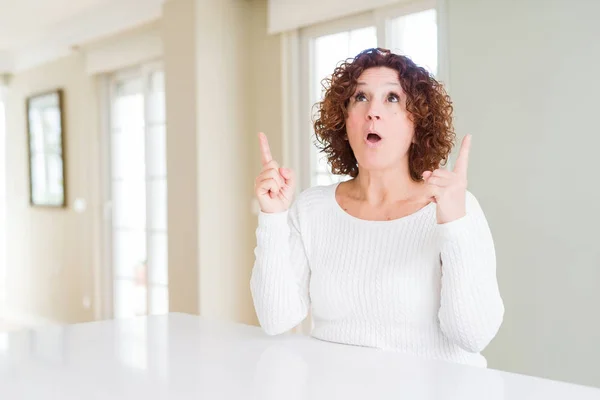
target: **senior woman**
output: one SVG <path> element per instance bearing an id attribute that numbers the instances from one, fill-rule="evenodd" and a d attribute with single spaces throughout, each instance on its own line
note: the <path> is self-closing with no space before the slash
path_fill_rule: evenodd
<path id="1" fill-rule="evenodd" d="M 255 183 L 255 191 L 260 207 L 254 265 L 250 284 L 255 308 L 262 328 L 270 335 L 283 333 L 301 323 L 310 311 L 313 319 L 312 337 L 326 341 L 403 352 L 423 357 L 485 367 L 488 363 L 480 353 L 495 336 L 503 320 L 504 307 L 497 283 L 495 249 L 488 223 L 476 198 L 467 188 L 467 171 L 471 136 L 465 136 L 453 170 L 443 169 L 453 146 L 452 104 L 442 85 L 407 57 L 378 48 L 366 50 L 339 65 L 325 82 L 325 90 L 314 125 L 319 145 L 327 157 L 333 173 L 351 177 L 343 182 L 306 189 L 294 200 L 295 181 L 293 171 L 281 167 L 272 159 L 266 136 L 259 134 L 263 168 Z"/>

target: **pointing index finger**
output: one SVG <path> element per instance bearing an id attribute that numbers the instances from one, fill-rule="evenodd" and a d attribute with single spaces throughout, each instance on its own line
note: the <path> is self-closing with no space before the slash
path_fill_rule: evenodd
<path id="1" fill-rule="evenodd" d="M 465 175 L 467 174 L 469 153 L 471 144 L 471 135 L 466 135 L 463 140 L 461 146 L 458 157 L 455 164 L 454 171 L 455 173 Z"/>
<path id="2" fill-rule="evenodd" d="M 259 136 L 259 141 L 261 153 L 261 160 L 263 165 L 265 165 L 272 161 L 272 157 L 270 149 L 266 135 L 260 131 Z"/>

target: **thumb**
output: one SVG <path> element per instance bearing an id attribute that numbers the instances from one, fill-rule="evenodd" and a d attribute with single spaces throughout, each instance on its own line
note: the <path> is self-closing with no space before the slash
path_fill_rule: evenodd
<path id="1" fill-rule="evenodd" d="M 427 181 L 432 174 L 432 171 L 424 171 L 422 174 L 423 180 L 426 181 Z"/>
<path id="2" fill-rule="evenodd" d="M 285 183 L 289 185 L 290 184 L 292 183 L 294 178 L 294 174 L 292 170 L 287 168 L 279 168 L 279 171 L 281 175 L 285 180 Z"/>

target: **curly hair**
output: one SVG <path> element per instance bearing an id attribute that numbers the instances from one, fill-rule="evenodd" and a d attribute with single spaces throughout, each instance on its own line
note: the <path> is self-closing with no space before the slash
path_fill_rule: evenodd
<path id="1" fill-rule="evenodd" d="M 358 79 L 365 70 L 375 67 L 387 67 L 397 71 L 400 83 L 407 97 L 406 108 L 415 127 L 414 141 L 409 150 L 409 166 L 411 178 L 415 181 L 421 180 L 423 171 L 436 169 L 445 164 L 452 149 L 455 137 L 452 119 L 453 106 L 450 98 L 442 85 L 425 69 L 416 65 L 412 60 L 405 56 L 394 54 L 390 50 L 379 48 L 371 48 L 363 51 L 353 58 L 349 58 L 338 65 L 331 76 L 323 80 L 322 84 L 325 91 L 323 100 L 314 105 L 318 108 L 313 123 L 317 140 L 315 144 L 326 155 L 333 174 L 350 176 L 354 178 L 358 175 L 358 163 L 346 137 L 346 128 L 347 108 L 351 97 L 355 91 Z"/>

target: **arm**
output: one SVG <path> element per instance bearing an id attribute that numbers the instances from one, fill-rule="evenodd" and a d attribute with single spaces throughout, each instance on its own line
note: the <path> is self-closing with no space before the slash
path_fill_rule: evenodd
<path id="1" fill-rule="evenodd" d="M 295 202 L 288 211 L 273 213 L 260 213 L 257 231 L 257 245 L 255 249 L 255 262 L 252 273 L 251 282 L 251 291 L 258 318 L 261 326 L 266 333 L 272 335 L 283 333 L 296 326 L 304 320 L 308 313 L 310 301 L 308 291 L 310 272 L 299 227 L 297 204 Z"/>
<path id="2" fill-rule="evenodd" d="M 442 331 L 450 340 L 469 352 L 477 353 L 484 349 L 495 336 L 502 322 L 504 314 L 504 306 L 500 295 L 496 277 L 496 259 L 493 239 L 485 216 L 477 200 L 471 193 L 467 191 L 466 200 L 467 216 L 451 222 L 437 226 L 442 241 L 441 248 L 442 271 L 441 292 L 441 306 L 439 312 L 439 318 Z"/>

